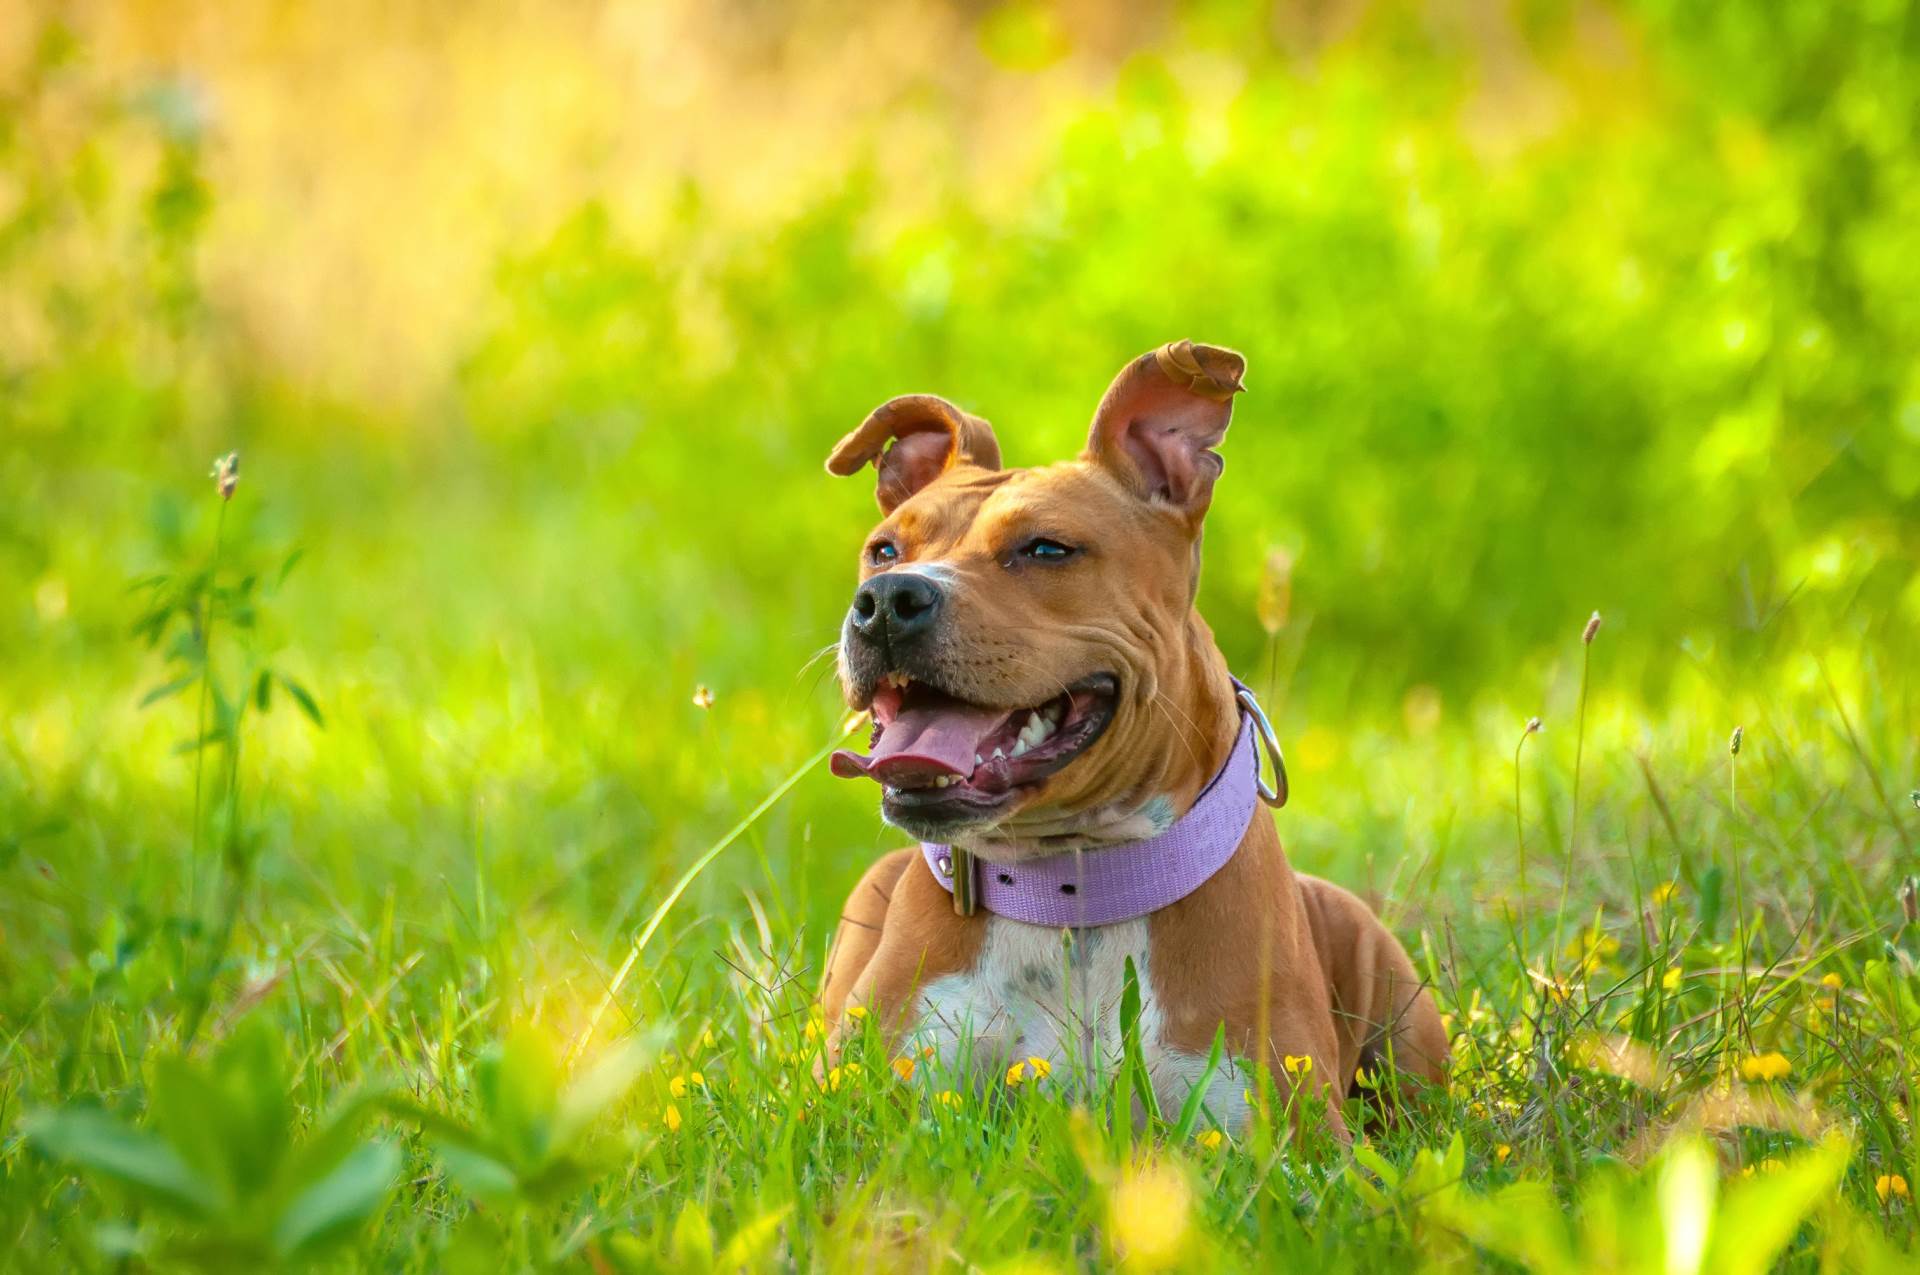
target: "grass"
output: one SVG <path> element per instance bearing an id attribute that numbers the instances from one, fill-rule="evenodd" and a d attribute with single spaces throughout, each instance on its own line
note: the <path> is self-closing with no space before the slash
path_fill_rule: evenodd
<path id="1" fill-rule="evenodd" d="M 1906 1270 L 1915 1258 L 1918 795 L 1916 518 L 1914 20 L 1911 5 L 1542 6 L 1458 28 L 1383 4 L 1332 35 L 1255 6 L 1192 4 L 1084 39 L 1044 6 L 911 7 L 861 41 L 768 8 L 740 29 L 665 0 L 672 40 L 583 6 L 527 17 L 511 5 L 183 22 L 169 6 L 45 13 L 0 42 L 0 912 L 0 1269 L 1149 1269 Z M 1270 1121 L 1229 1139 L 1199 1110 L 1135 1129 L 1123 1092 L 1032 1071 L 975 1090 L 871 1039 L 822 1077 L 810 997 L 845 891 L 895 838 L 818 760 L 848 729 L 825 655 L 846 603 L 871 491 L 818 474 L 830 442 L 890 393 L 936 389 L 992 418 L 1013 464 L 1072 454 L 1097 391 L 1124 358 L 1180 335 L 1240 346 L 1251 364 L 1210 523 L 1200 603 L 1233 667 L 1256 681 L 1287 751 L 1293 798 L 1276 817 L 1293 863 L 1370 897 L 1431 979 L 1456 1043 L 1451 1089 L 1350 1152 L 1280 1142 Z M 203 473 L 234 446 L 246 465 L 229 504 Z M 410 66 L 435 72 L 414 117 L 396 103 Z M 618 60 L 660 45 L 674 73 Z"/>
<path id="2" fill-rule="evenodd" d="M 1372 1137 L 1358 1156 L 1287 1147 L 1269 1123 L 1219 1139 L 1205 1114 L 1136 1132 L 1110 1091 L 1077 1092 L 1064 1074 L 989 1084 L 983 1094 L 868 1037 L 850 1062 L 818 1079 L 820 1036 L 809 1000 L 839 896 L 885 840 L 818 764 L 845 727 L 825 686 L 784 697 L 791 722 L 774 732 L 752 691 L 706 669 L 717 690 L 704 708 L 687 680 L 676 718 L 656 722 L 656 756 L 689 749 L 703 760 L 674 781 L 710 797 L 650 869 L 624 847 L 656 835 L 650 811 L 614 798 L 566 755 L 607 757 L 629 728 L 616 714 L 462 727 L 464 745 L 377 784 L 382 800 L 363 812 L 273 795 L 276 748 L 392 766 L 380 736 L 396 720 L 432 721 L 431 689 L 332 706 L 323 726 L 285 714 L 237 718 L 222 667 L 254 686 L 274 607 L 297 594 L 299 569 L 272 599 L 233 587 L 258 549 L 240 544 L 209 491 L 205 520 L 238 559 L 181 602 L 203 631 L 232 630 L 210 696 L 235 728 L 233 768 L 209 767 L 209 817 L 237 801 L 260 812 L 235 834 L 258 884 L 194 911 L 188 833 L 140 833 L 152 791 L 100 789 L 121 765 L 71 751 L 55 768 L 45 725 L 13 726 L 12 752 L 65 789 L 16 789 L 11 846 L 27 885 L 8 902 L 5 1231 L 18 1269 L 109 1264 L 127 1250 L 164 1265 L 305 1260 L 270 1250 L 219 1209 L 181 1206 L 83 1143 L 21 1136 L 54 1113 L 100 1105 L 127 1123 L 172 1133 L 154 1086 L 173 1058 L 288 1093 L 287 1137 L 346 1104 L 380 1174 L 328 1261 L 431 1270 L 508 1259 L 510 1266 L 681 1269 L 731 1256 L 747 1264 L 1369 1268 L 1503 1255 L 1534 1269 L 1640 1250 L 1652 1263 L 1663 1239 L 1718 1217 L 1711 1269 L 1744 1269 L 1742 1209 L 1791 1210 L 1795 1225 L 1769 1242 L 1790 1267 L 1843 1257 L 1896 1269 L 1917 1237 L 1909 1200 L 1916 938 L 1899 884 L 1910 861 L 1863 757 L 1912 770 L 1912 745 L 1861 663 L 1846 684 L 1782 682 L 1745 734 L 1741 757 L 1764 779 L 1722 788 L 1726 718 L 1703 698 L 1650 722 L 1583 660 L 1534 688 L 1550 722 L 1589 701 L 1591 742 L 1548 728 L 1527 775 L 1535 833 L 1570 845 L 1562 880 L 1536 872 L 1528 896 L 1494 846 L 1510 833 L 1514 715 L 1486 706 L 1437 723 L 1344 723 L 1326 744 L 1295 751 L 1295 801 L 1278 816 L 1296 865 L 1365 889 L 1431 977 L 1455 1037 L 1454 1085 L 1427 1109 Z M 472 765 L 471 756 L 517 748 L 516 787 L 503 793 Z M 1555 826 L 1572 809 L 1571 747 L 1589 768 L 1582 825 Z M 190 811 L 196 757 L 157 763 Z M 192 693 L 147 708 L 191 737 Z M 219 1061 L 258 1025 L 273 1044 L 226 1068 Z M 242 527 L 264 473 L 234 503 Z M 194 988 L 210 999 L 198 1048 Z"/>

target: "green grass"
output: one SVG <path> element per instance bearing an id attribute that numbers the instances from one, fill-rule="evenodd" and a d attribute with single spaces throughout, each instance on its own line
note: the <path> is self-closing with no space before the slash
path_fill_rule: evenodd
<path id="1" fill-rule="evenodd" d="M 778 144 L 824 155 L 825 177 L 754 219 L 724 216 L 700 172 L 644 217 L 595 175 L 551 223 L 500 231 L 476 305 L 390 397 L 367 390 L 361 366 L 310 366 L 226 266 L 276 209 L 231 159 L 278 80 L 213 81 L 238 122 L 196 123 L 175 80 L 113 65 L 93 27 L 40 19 L 0 108 L 0 1263 L 2 1267 L 676 1270 L 703 1267 L 1371 1269 L 1504 1262 L 1531 1270 L 1905 1269 L 1920 1231 L 1892 1176 L 1920 1184 L 1912 1127 L 1920 989 L 1910 876 L 1920 870 L 1916 407 L 1916 19 L 1910 6 L 1643 6 L 1614 12 L 1625 71 L 1572 15 L 1538 5 L 1511 32 L 1560 95 L 1558 124 L 1531 142 L 1474 133 L 1484 49 L 1387 5 L 1307 62 L 1264 18 L 1231 5 L 1192 5 L 1085 81 L 1052 58 L 1044 13 L 995 11 L 975 88 L 898 83 L 914 127 L 983 146 L 980 102 L 1043 81 L 1068 105 L 1025 130 L 1041 164 L 983 192 L 955 165 L 898 171 L 893 111 Z M 1456 1038 L 1452 1089 L 1351 1152 L 1131 1124 L 1123 1097 L 1055 1075 L 980 1094 L 919 1064 L 905 1083 L 876 1040 L 822 1084 L 808 1004 L 844 892 L 896 838 L 818 762 L 844 728 L 828 658 L 872 498 L 819 472 L 830 443 L 884 396 L 936 389 L 993 419 L 1013 464 L 1070 455 L 1105 379 L 1128 356 L 1180 335 L 1237 346 L 1251 362 L 1208 535 L 1201 602 L 1234 668 L 1259 688 L 1288 750 L 1294 798 L 1276 818 L 1293 862 L 1372 898 L 1430 978 Z M 370 221 L 329 269 L 405 262 L 431 246 Z M 484 16 L 444 46 L 494 76 Z M 203 474 L 231 446 L 244 462 L 230 505 Z M 347 151 L 313 160 L 321 184 L 354 167 Z"/>

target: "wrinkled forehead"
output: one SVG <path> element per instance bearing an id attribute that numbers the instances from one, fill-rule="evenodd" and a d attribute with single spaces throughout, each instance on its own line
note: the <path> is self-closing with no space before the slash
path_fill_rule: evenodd
<path id="1" fill-rule="evenodd" d="M 991 541 L 1011 533 L 1082 535 L 1098 530 L 1119 530 L 1133 520 L 1134 504 L 1120 485 L 1105 472 L 1076 460 L 1039 468 L 990 471 L 969 467 L 952 470 L 914 495 L 880 525 L 928 548 L 953 548 L 969 541 Z"/>

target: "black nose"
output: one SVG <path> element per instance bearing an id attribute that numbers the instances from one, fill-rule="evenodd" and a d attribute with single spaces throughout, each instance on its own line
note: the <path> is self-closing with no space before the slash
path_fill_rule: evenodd
<path id="1" fill-rule="evenodd" d="M 853 627 L 858 634 L 869 641 L 891 647 L 917 638 L 931 629 L 940 609 L 943 594 L 932 581 L 917 572 L 890 572 L 875 576 L 863 584 L 856 593 L 850 618 Z"/>

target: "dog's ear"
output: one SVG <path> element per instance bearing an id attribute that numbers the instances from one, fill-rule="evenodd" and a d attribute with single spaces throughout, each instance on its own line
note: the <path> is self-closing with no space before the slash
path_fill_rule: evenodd
<path id="1" fill-rule="evenodd" d="M 1235 351 L 1181 340 L 1138 357 L 1117 375 L 1096 410 L 1084 458 L 1109 469 L 1146 500 L 1163 502 L 1197 517 L 1208 508 L 1214 483 L 1224 463 L 1212 450 L 1224 438 L 1231 415 L 1233 396 L 1242 390 L 1245 359 Z"/>
<path id="2" fill-rule="evenodd" d="M 990 425 L 935 395 L 900 395 L 877 408 L 837 444 L 826 463 L 829 473 L 850 477 L 871 460 L 878 471 L 877 499 L 883 513 L 888 513 L 950 468 L 963 464 L 991 470 L 1001 468 L 999 445 Z"/>

